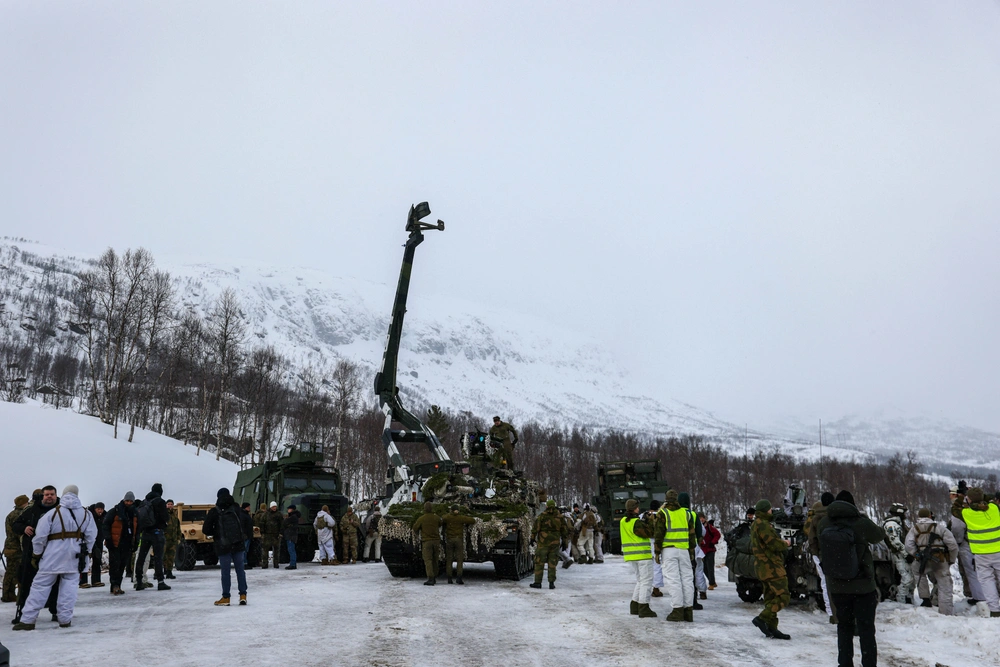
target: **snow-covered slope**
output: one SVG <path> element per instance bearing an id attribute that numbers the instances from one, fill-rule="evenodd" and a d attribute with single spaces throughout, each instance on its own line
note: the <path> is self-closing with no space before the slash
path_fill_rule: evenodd
<path id="1" fill-rule="evenodd" d="M 112 429 L 95 418 L 64 410 L 57 410 L 32 402 L 21 404 L 0 402 L 0 447 L 3 453 L 3 464 L 0 468 L 0 497 L 9 505 L 20 494 L 30 495 L 32 490 L 50 484 L 60 492 L 68 483 L 79 486 L 81 501 L 86 505 L 102 500 L 108 506 L 122 499 L 126 491 L 133 491 L 138 499 L 144 497 L 155 481 L 163 484 L 165 498 L 188 503 L 215 503 L 218 488 L 232 488 L 239 468 L 236 464 L 224 460 L 216 461 L 213 456 L 204 452 L 196 459 L 194 447 L 165 436 L 137 429 L 132 443 L 127 443 L 127 429 L 120 429 L 118 440 L 113 438 Z"/>

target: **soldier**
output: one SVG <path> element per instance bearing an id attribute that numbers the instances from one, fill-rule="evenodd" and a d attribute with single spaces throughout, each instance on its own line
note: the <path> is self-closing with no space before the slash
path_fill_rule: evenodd
<path id="1" fill-rule="evenodd" d="M 886 535 L 886 543 L 890 550 L 893 564 L 900 576 L 900 582 L 897 592 L 896 601 L 905 604 L 910 604 L 914 585 L 910 564 L 913 560 L 912 556 L 907 559 L 908 553 L 905 544 L 910 529 L 905 522 L 906 507 L 899 503 L 893 503 L 890 507 L 888 514 L 882 523 L 882 528 Z"/>
<path id="2" fill-rule="evenodd" d="M 269 555 L 273 550 L 273 568 L 277 569 L 279 565 L 281 545 L 281 535 L 283 523 L 283 518 L 278 510 L 278 506 L 276 502 L 272 501 L 264 518 L 262 531 L 263 539 L 262 566 L 265 570 L 268 566 Z"/>
<path id="3" fill-rule="evenodd" d="M 692 561 L 696 541 L 694 527 L 688 520 L 688 510 L 680 506 L 677 492 L 672 489 L 666 492 L 665 502 L 656 513 L 654 528 L 654 551 L 656 561 L 661 564 L 665 587 L 670 595 L 673 608 L 666 620 L 673 622 L 693 622 L 694 587 Z"/>
<path id="4" fill-rule="evenodd" d="M 510 471 L 514 468 L 513 460 L 514 446 L 520 441 L 516 430 L 511 424 L 501 421 L 500 416 L 493 416 L 493 425 L 489 430 L 490 441 L 493 446 L 501 448 L 504 461 L 504 467 Z"/>
<path id="5" fill-rule="evenodd" d="M 978 578 L 992 618 L 1000 618 L 1000 595 L 998 595 L 998 583 L 1000 583 L 1000 507 L 994 502 L 986 502 L 983 491 L 978 488 L 970 488 L 967 495 L 969 506 L 961 511 L 962 518 L 967 527 L 967 538 L 972 553 L 975 559 L 975 571 Z"/>
<path id="6" fill-rule="evenodd" d="M 599 512 L 595 510 L 594 514 L 596 521 L 596 525 L 594 529 L 594 549 L 595 553 L 594 560 L 595 564 L 604 564 L 603 543 L 606 530 L 604 523 L 603 518 Z"/>
<path id="7" fill-rule="evenodd" d="M 176 579 L 172 572 L 175 560 L 176 550 L 181 538 L 181 529 L 179 517 L 173 500 L 167 500 L 166 505 L 169 516 L 165 532 L 164 561 L 165 579 Z"/>
<path id="8" fill-rule="evenodd" d="M 138 535 L 137 519 L 133 505 L 135 498 L 133 492 L 129 491 L 124 496 L 123 500 L 110 511 L 106 513 L 103 525 L 103 531 L 109 554 L 109 576 L 112 595 L 121 595 L 125 593 L 122 589 L 123 573 L 130 558 Z"/>
<path id="9" fill-rule="evenodd" d="M 382 516 L 379 505 L 375 503 L 372 511 L 365 520 L 365 543 L 362 560 L 367 563 L 370 559 L 381 563 L 381 534 L 379 528 L 379 522 Z M 374 545 L 374 555 L 371 551 Z"/>
<path id="10" fill-rule="evenodd" d="M 559 510 L 567 528 L 567 534 L 572 538 L 574 527 L 574 523 L 572 515 L 568 507 L 560 507 Z M 569 545 L 562 546 L 559 556 L 562 561 L 562 567 L 567 570 L 575 561 L 571 554 L 572 550 Z"/>
<path id="11" fill-rule="evenodd" d="M 17 602 L 17 575 L 20 568 L 22 551 L 20 538 L 15 534 L 13 526 L 14 522 L 28 506 L 29 498 L 23 494 L 14 499 L 15 508 L 6 516 L 5 527 L 5 539 L 3 554 L 6 560 L 6 568 L 3 581 L 2 596 L 2 602 Z"/>
<path id="12" fill-rule="evenodd" d="M 636 576 L 636 582 L 630 605 L 630 614 L 637 615 L 641 618 L 657 617 L 656 613 L 650 609 L 649 603 L 651 598 L 653 578 L 653 564 L 651 540 L 653 536 L 653 527 L 647 516 L 639 517 L 639 502 L 630 498 L 626 503 L 626 515 L 619 523 L 623 557 L 626 563 L 631 566 Z"/>
<path id="13" fill-rule="evenodd" d="M 938 601 L 939 613 L 945 615 L 953 615 L 953 582 L 950 571 L 950 566 L 958 557 L 958 547 L 954 538 L 942 523 L 935 522 L 931 517 L 931 512 L 926 508 L 921 508 L 918 512 L 918 520 L 905 536 L 905 551 L 914 560 L 910 565 L 911 570 L 919 585 L 919 594 L 924 603 L 920 606 L 930 606 L 930 593 L 927 586 L 925 577 L 932 578 L 938 588 Z"/>
<path id="14" fill-rule="evenodd" d="M 420 533 L 422 541 L 422 552 L 427 578 L 423 585 L 435 585 L 439 565 L 440 551 L 440 536 L 441 518 L 433 512 L 433 505 L 429 501 L 424 503 L 424 514 L 417 519 L 412 526 L 413 534 Z"/>
<path id="15" fill-rule="evenodd" d="M 788 640 L 790 636 L 778 630 L 778 614 L 788 603 L 790 598 L 785 567 L 785 553 L 790 545 L 790 541 L 781 539 L 771 524 L 772 520 L 772 505 L 766 498 L 757 502 L 755 506 L 755 520 L 751 527 L 751 546 L 755 562 L 756 574 L 764 589 L 764 609 L 752 622 L 766 637 Z"/>
<path id="16" fill-rule="evenodd" d="M 580 563 L 593 564 L 595 552 L 594 549 L 594 534 L 597 523 L 596 517 L 589 503 L 584 505 L 584 509 L 579 521 L 579 534 L 577 540 L 577 545 L 579 552 Z"/>
<path id="17" fill-rule="evenodd" d="M 93 547 L 98 531 L 92 515 L 81 504 L 78 497 L 78 488 L 74 485 L 69 485 L 64 488 L 60 504 L 40 518 L 32 536 L 32 560 L 38 564 L 38 572 L 32 584 L 32 589 L 25 604 L 21 621 L 13 626 L 13 631 L 34 631 L 37 618 L 56 581 L 61 581 L 57 605 L 57 619 L 61 628 L 70 627 L 78 592 L 78 578 L 87 557 Z"/>
<path id="18" fill-rule="evenodd" d="M 808 541 L 809 552 L 819 578 L 825 606 L 831 624 L 837 624 L 836 613 L 829 595 L 826 577 L 821 565 L 818 526 L 819 522 L 826 516 L 826 509 L 835 499 L 832 493 L 828 491 L 821 494 L 821 500 L 814 503 L 807 514 L 804 530 Z"/>
<path id="19" fill-rule="evenodd" d="M 471 517 L 460 514 L 460 506 L 454 503 L 450 507 L 450 513 L 442 517 L 445 533 L 446 572 L 449 584 L 453 583 L 452 578 L 452 562 L 457 560 L 456 575 L 458 584 L 464 584 L 462 577 L 465 552 L 465 545 L 464 526 L 475 524 L 475 520 Z"/>
<path id="20" fill-rule="evenodd" d="M 696 515 L 691 509 L 690 495 L 686 492 L 679 492 L 678 497 L 678 504 L 687 511 L 687 519 L 689 524 L 694 526 L 696 542 L 692 556 L 692 579 L 696 594 L 692 607 L 693 610 L 702 610 L 703 608 L 698 599 L 707 599 L 707 581 L 704 575 L 703 561 L 704 555 L 700 548 L 699 544 L 704 533 L 703 527 Z"/>
<path id="21" fill-rule="evenodd" d="M 554 499 L 548 499 L 546 510 L 536 518 L 531 535 L 531 543 L 536 545 L 534 561 L 534 582 L 529 587 L 540 589 L 543 572 L 546 562 L 548 565 L 548 574 L 549 588 L 554 590 L 556 578 L 556 566 L 558 559 L 558 551 L 563 548 L 568 538 L 568 533 L 566 525 L 559 513 Z"/>
<path id="22" fill-rule="evenodd" d="M 358 548 L 358 532 L 361 524 L 352 506 L 348 506 L 346 514 L 342 518 L 340 524 L 342 539 L 342 555 L 345 557 L 341 560 L 345 564 L 356 564 Z"/>
<path id="23" fill-rule="evenodd" d="M 321 509 L 316 515 L 313 525 L 317 535 L 317 539 L 322 565 L 334 565 L 339 564 L 336 560 L 334 546 L 334 532 L 336 528 L 336 521 L 329 512 L 329 506 L 323 505 Z"/>

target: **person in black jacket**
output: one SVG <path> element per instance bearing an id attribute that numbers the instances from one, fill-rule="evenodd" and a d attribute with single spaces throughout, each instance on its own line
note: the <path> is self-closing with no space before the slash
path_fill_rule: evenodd
<path id="1" fill-rule="evenodd" d="M 21 536 L 22 544 L 22 556 L 18 590 L 17 606 L 14 624 L 20 621 L 23 608 L 29 594 L 31 585 L 38 570 L 37 564 L 33 564 L 33 550 L 32 539 L 38 523 L 44 514 L 53 509 L 60 503 L 54 486 L 49 485 L 33 493 L 32 501 L 28 508 L 14 521 L 13 528 L 15 534 Z M 54 620 L 56 619 L 56 605 L 58 594 L 59 582 L 53 586 L 46 605 Z"/>
<path id="2" fill-rule="evenodd" d="M 134 543 L 137 538 L 137 520 L 134 505 L 135 496 L 130 490 L 124 497 L 111 511 L 106 513 L 103 524 L 103 536 L 109 550 L 109 577 L 111 585 L 111 594 L 116 595 L 125 594 L 121 587 L 125 570 L 130 560 Z"/>
<path id="3" fill-rule="evenodd" d="M 88 583 L 88 573 L 84 572 L 80 573 L 80 588 L 101 587 L 105 585 L 101 579 L 103 559 L 104 541 L 104 534 L 101 528 L 104 520 L 105 512 L 105 505 L 102 501 L 88 506 L 88 510 L 91 514 L 95 524 L 98 528 L 98 534 L 91 553 L 91 565 L 90 580 Z"/>
<path id="4" fill-rule="evenodd" d="M 164 582 L 164 573 L 163 558 L 165 543 L 165 532 L 169 519 L 169 513 L 162 497 L 163 492 L 162 485 L 158 483 L 153 483 L 150 493 L 146 494 L 145 501 L 151 505 L 153 516 L 153 526 L 143 528 L 140 524 L 141 534 L 141 544 L 136 560 L 135 589 L 140 591 L 146 589 L 142 581 L 148 574 L 142 566 L 151 547 L 153 551 L 154 570 L 155 576 L 158 583 L 157 589 L 161 591 L 172 588 Z"/>
<path id="5" fill-rule="evenodd" d="M 297 569 L 297 549 L 296 545 L 298 537 L 299 525 L 299 521 L 301 517 L 301 513 L 297 511 L 296 505 L 289 505 L 282 527 L 282 534 L 287 546 L 289 557 L 289 565 L 284 569 L 289 570 L 293 570 Z"/>
<path id="6" fill-rule="evenodd" d="M 235 564 L 240 606 L 247 604 L 247 585 L 245 571 L 246 540 L 253 534 L 253 524 L 250 515 L 237 506 L 228 489 L 222 488 L 217 491 L 217 503 L 207 514 L 203 527 L 204 534 L 213 537 L 214 549 L 219 558 L 221 569 L 222 598 L 214 603 L 217 606 L 230 606 L 231 588 L 231 567 Z"/>
<path id="7" fill-rule="evenodd" d="M 862 667 L 875 667 L 877 663 L 877 646 L 875 634 L 875 617 L 878 595 L 875 581 L 873 560 L 869 545 L 881 542 L 886 538 L 883 529 L 860 513 L 850 492 L 843 490 L 827 508 L 827 514 L 820 521 L 817 527 L 821 550 L 821 564 L 826 576 L 829 595 L 837 612 L 838 652 L 838 663 L 840 667 L 853 666 L 853 638 L 856 625 L 860 641 Z M 827 528 L 852 528 L 858 557 L 857 576 L 850 579 L 838 578 L 834 576 L 838 563 L 833 561 L 836 554 L 830 552 L 823 534 Z"/>

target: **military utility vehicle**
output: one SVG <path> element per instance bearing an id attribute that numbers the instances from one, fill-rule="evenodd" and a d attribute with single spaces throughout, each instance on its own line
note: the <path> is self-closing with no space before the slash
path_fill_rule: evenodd
<path id="1" fill-rule="evenodd" d="M 312 560 L 318 547 L 316 534 L 312 524 L 316 514 L 325 504 L 329 506 L 331 515 L 339 522 L 349 504 L 347 496 L 348 490 L 342 487 L 340 474 L 337 470 L 323 466 L 324 454 L 322 445 L 315 443 L 301 443 L 287 446 L 279 452 L 277 459 L 239 472 L 233 490 L 233 496 L 237 503 L 249 502 L 251 506 L 251 513 L 256 512 L 261 504 L 269 505 L 273 501 L 277 503 L 279 511 L 285 515 L 289 506 L 294 504 L 301 515 L 299 522 L 299 537 L 296 545 L 297 559 L 301 562 L 308 562 Z M 281 562 L 287 562 L 289 556 L 283 546 Z"/>
<path id="2" fill-rule="evenodd" d="M 177 513 L 181 528 L 181 538 L 176 548 L 175 559 L 175 565 L 178 570 L 192 570 L 199 560 L 206 565 L 213 566 L 219 562 L 213 546 L 213 538 L 204 535 L 202 528 L 208 512 L 214 505 L 208 504 L 187 505 L 183 503 L 176 503 L 174 508 Z M 252 543 L 250 557 L 247 562 L 248 567 L 255 567 L 260 559 L 254 560 L 255 551 L 253 545 L 257 543 L 259 551 L 260 535 L 259 531 L 255 527 Z"/>
<path id="3" fill-rule="evenodd" d="M 651 500 L 657 500 L 664 503 L 666 493 L 669 489 L 668 483 L 662 479 L 660 460 L 638 460 L 634 461 L 602 462 L 598 463 L 598 494 L 593 497 L 593 504 L 601 516 L 607 529 L 603 549 L 605 553 L 621 554 L 620 532 L 618 525 L 625 512 L 625 502 L 632 498 L 639 502 L 640 512 L 649 511 Z"/>
<path id="4" fill-rule="evenodd" d="M 423 511 L 424 500 L 432 502 L 436 513 L 445 514 L 452 503 L 461 504 L 463 512 L 477 520 L 467 531 L 466 562 L 492 561 L 499 577 L 517 580 L 532 570 L 532 552 L 529 545 L 530 531 L 540 501 L 538 485 L 523 478 L 522 472 L 497 469 L 489 452 L 486 433 L 466 434 L 462 440 L 464 461 L 452 461 L 434 432 L 401 404 L 397 384 L 398 356 L 415 249 L 424 240 L 423 231 L 445 229 L 442 221 L 432 224 L 421 222 L 431 212 L 428 203 L 424 202 L 411 207 L 405 228 L 408 233 L 381 369 L 375 376 L 374 387 L 385 421 L 382 437 L 389 459 L 386 481 L 386 496 L 379 503 L 383 515 L 378 526 L 382 537 L 382 558 L 394 577 L 415 576 L 424 573 L 419 540 L 409 527 Z M 410 465 L 405 462 L 396 443 L 424 443 L 430 452 L 431 461 Z"/>

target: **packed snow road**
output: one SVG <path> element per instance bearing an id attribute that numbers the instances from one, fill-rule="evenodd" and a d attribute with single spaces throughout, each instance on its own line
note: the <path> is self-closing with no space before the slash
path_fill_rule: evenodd
<path id="1" fill-rule="evenodd" d="M 234 664 L 261 666 L 359 665 L 384 667 L 418 665 L 649 665 L 667 662 L 674 667 L 836 665 L 835 627 L 828 624 L 825 613 L 795 604 L 781 614 L 781 628 L 793 637 L 789 642 L 765 639 L 750 622 L 761 606 L 742 603 L 720 568 L 718 590 L 712 591 L 692 624 L 666 623 L 667 597 L 651 601 L 660 618 L 639 620 L 627 612 L 633 583 L 620 557 L 609 557 L 604 565 L 577 565 L 559 572 L 556 591 L 529 589 L 530 578 L 519 582 L 495 581 L 491 566 L 467 566 L 464 585 L 423 586 L 421 580 L 392 579 L 382 564 L 325 567 L 317 564 L 300 565 L 298 570 L 249 570 L 249 606 L 213 607 L 221 592 L 218 567 L 178 573 L 172 591 L 132 591 L 119 598 L 108 594 L 109 587 L 81 590 L 71 629 L 59 629 L 44 610 L 34 632 L 12 632 L 6 624 L 0 639 L 11 650 L 11 664 L 20 667 L 99 663 L 106 667 L 133 665 L 168 667 Z M 976 617 L 963 601 L 955 606 L 963 616 L 946 618 L 929 609 L 909 608 L 893 603 L 880 605 L 877 622 L 881 665 L 900 667 L 968 666 L 1000 663 L 998 621 Z M 12 618 L 13 604 L 0 606 Z"/>

